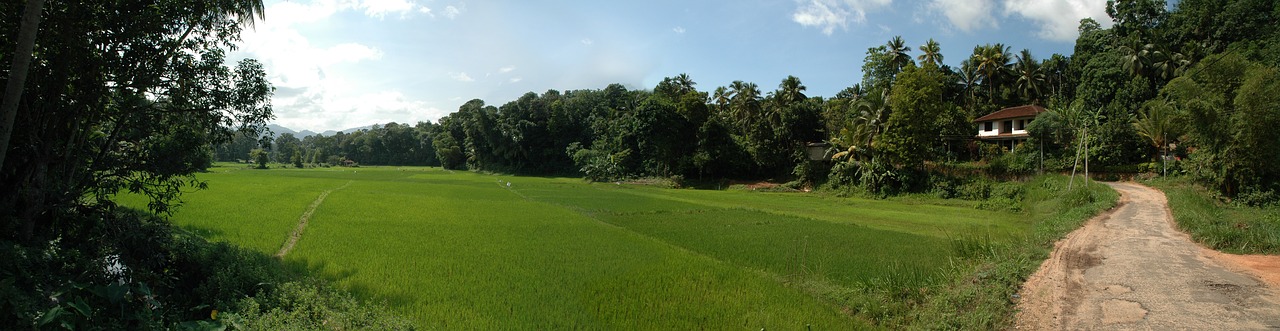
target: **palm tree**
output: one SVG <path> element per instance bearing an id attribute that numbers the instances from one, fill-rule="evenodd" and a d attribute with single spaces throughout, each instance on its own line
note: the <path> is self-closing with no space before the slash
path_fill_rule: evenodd
<path id="1" fill-rule="evenodd" d="M 777 95 L 778 101 L 783 105 L 789 105 L 802 102 L 808 98 L 803 92 L 807 89 L 796 76 L 789 76 L 780 83 Z"/>
<path id="2" fill-rule="evenodd" d="M 1150 62 L 1154 49 L 1154 44 L 1145 44 L 1140 41 L 1135 41 L 1129 45 L 1123 45 L 1119 48 L 1123 54 L 1123 66 L 1126 71 L 1133 76 L 1145 75 L 1150 67 Z"/>
<path id="3" fill-rule="evenodd" d="M 758 87 L 755 83 L 748 83 L 740 81 L 735 81 L 730 84 L 731 96 L 729 106 L 730 116 L 733 121 L 739 128 L 744 129 L 748 127 L 753 117 L 759 114 L 760 106 L 760 91 Z"/>
<path id="4" fill-rule="evenodd" d="M 1041 94 L 1041 89 L 1045 82 L 1045 75 L 1040 71 L 1039 64 L 1033 57 L 1029 50 L 1025 49 L 1020 53 L 1014 66 L 1014 71 L 1017 76 L 1016 86 L 1020 94 L 1029 101 L 1036 102 Z"/>
<path id="5" fill-rule="evenodd" d="M 837 153 L 832 156 L 833 160 L 844 160 L 857 162 L 862 161 L 870 155 L 869 151 L 873 148 L 878 137 L 885 130 L 884 126 L 887 122 L 889 114 L 887 103 L 889 91 L 885 90 L 879 95 L 870 95 L 858 99 L 852 106 L 855 112 L 852 125 L 849 129 L 842 130 L 840 144 L 848 146 L 846 150 Z"/>
<path id="6" fill-rule="evenodd" d="M 973 63 L 972 59 L 967 59 L 961 62 L 961 66 L 959 71 L 957 84 L 961 85 L 962 90 L 968 103 L 968 109 L 972 110 L 974 106 L 973 103 L 976 98 L 976 94 L 975 94 L 979 87 L 979 80 L 980 78 L 977 67 Z"/>
<path id="7" fill-rule="evenodd" d="M 894 68 L 895 74 L 912 61 L 910 55 L 906 53 L 912 51 L 910 47 L 906 46 L 901 36 L 896 36 L 885 45 L 889 56 L 889 61 Z"/>
<path id="8" fill-rule="evenodd" d="M 942 65 L 943 56 L 940 52 L 940 43 L 931 38 L 923 45 L 919 49 L 923 54 L 919 55 L 916 59 L 922 63 L 933 63 L 938 66 Z"/>
<path id="9" fill-rule="evenodd" d="M 694 87 L 696 84 L 687 73 L 681 73 L 675 77 L 675 82 L 681 89 L 681 93 L 687 93 L 692 91 L 696 91 Z"/>
<path id="10" fill-rule="evenodd" d="M 1009 47 L 999 43 L 982 46 L 976 46 L 974 50 L 974 54 L 978 71 L 982 73 L 984 77 L 984 84 L 988 86 L 989 92 L 989 100 L 994 100 L 996 87 L 999 83 L 1000 79 L 1008 70 L 1010 58 Z"/>
<path id="11" fill-rule="evenodd" d="M 1139 135 L 1147 139 L 1150 144 L 1160 152 L 1161 161 L 1163 166 L 1164 160 L 1164 156 L 1167 152 L 1167 147 L 1169 142 L 1168 137 L 1175 136 L 1176 124 L 1172 117 L 1174 112 L 1172 103 L 1164 100 L 1158 101 L 1153 100 L 1143 105 L 1142 109 L 1138 113 L 1138 117 L 1134 118 L 1132 124 Z"/>
<path id="12" fill-rule="evenodd" d="M 732 94 L 727 87 L 721 86 L 716 88 L 713 94 L 711 101 L 717 106 L 717 110 L 721 112 L 726 111 L 731 98 Z"/>
<path id="13" fill-rule="evenodd" d="M 1174 52 L 1167 50 L 1159 49 L 1154 51 L 1151 57 L 1152 59 L 1149 67 L 1158 77 L 1167 81 L 1181 75 L 1191 61 L 1184 55 L 1180 53 Z"/>

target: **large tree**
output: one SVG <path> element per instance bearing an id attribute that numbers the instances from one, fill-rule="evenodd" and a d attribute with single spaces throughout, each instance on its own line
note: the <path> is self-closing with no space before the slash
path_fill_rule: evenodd
<path id="1" fill-rule="evenodd" d="M 884 133 L 884 149 L 897 165 L 911 169 L 921 169 L 925 161 L 933 158 L 938 150 L 942 130 L 939 119 L 944 117 L 947 105 L 941 99 L 944 77 L 939 69 L 931 64 L 927 64 L 921 68 L 909 64 L 900 75 L 889 96 L 888 106 L 893 110 L 888 119 L 887 127 Z"/>
<path id="2" fill-rule="evenodd" d="M 249 58 L 227 68 L 225 50 L 233 47 L 242 28 L 261 12 L 261 1 L 136 1 L 111 3 L 62 1 L 47 4 L 15 123 L 8 156 L 0 173 L 0 190 L 22 193 L 0 197 L 0 209 L 7 226 L 17 226 L 20 231 L 6 231 L 27 240 L 52 236 L 61 218 L 52 213 L 57 207 L 110 205 L 108 197 L 123 189 L 151 196 L 153 209 L 164 212 L 183 186 L 201 185 L 190 175 L 209 163 L 210 144 L 227 141 L 236 133 L 257 134 L 272 115 L 268 102 L 273 91 L 260 64 Z M 5 31 L 17 31 L 18 21 L 4 15 Z M 0 37 L 1 44 L 13 44 L 15 35 L 7 33 Z"/>

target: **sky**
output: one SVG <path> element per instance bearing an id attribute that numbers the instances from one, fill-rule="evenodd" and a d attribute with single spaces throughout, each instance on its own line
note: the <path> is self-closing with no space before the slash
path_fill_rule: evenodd
<path id="1" fill-rule="evenodd" d="M 757 83 L 764 92 L 774 90 L 788 74 L 801 78 L 809 95 L 829 97 L 861 80 L 861 64 L 868 48 L 882 45 L 895 36 L 902 36 L 917 56 L 919 47 L 931 37 L 940 43 L 945 63 L 956 67 L 979 44 L 1003 43 L 1016 52 L 1026 48 L 1040 60 L 1055 53 L 1071 55 L 1079 20 L 1089 16 L 1108 28 L 1111 23 L 1105 12 L 1105 0 L 656 0 L 634 1 L 567 0 L 496 0 L 474 1 L 438 0 L 265 0 L 265 16 L 242 34 L 242 41 L 230 59 L 255 58 L 262 62 L 276 91 L 272 101 L 277 124 L 293 129 L 319 132 L 393 122 L 436 121 L 469 100 L 478 98 L 498 107 L 528 92 L 542 93 L 548 90 L 600 89 L 617 82 L 631 89 L 651 89 L 665 77 L 688 73 L 702 92 L 739 80 Z"/>

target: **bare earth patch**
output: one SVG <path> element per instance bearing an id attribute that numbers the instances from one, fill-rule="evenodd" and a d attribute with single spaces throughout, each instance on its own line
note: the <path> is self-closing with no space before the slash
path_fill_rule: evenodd
<path id="1" fill-rule="evenodd" d="M 1116 208 L 1093 219 L 1057 243 L 1052 254 L 1028 280 L 1021 290 L 1016 325 L 1018 329 L 1047 330 L 1109 329 L 1206 330 L 1280 329 L 1280 287 L 1276 281 L 1280 274 L 1280 256 L 1241 256 L 1218 253 L 1193 243 L 1187 235 L 1176 230 L 1164 195 L 1158 190 L 1132 183 L 1107 183 L 1122 194 L 1121 204 Z"/>

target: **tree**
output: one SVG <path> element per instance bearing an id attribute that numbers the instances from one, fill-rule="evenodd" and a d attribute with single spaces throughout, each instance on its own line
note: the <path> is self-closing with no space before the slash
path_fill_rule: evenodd
<path id="1" fill-rule="evenodd" d="M 981 77 L 976 66 L 974 64 L 973 58 L 962 61 L 960 70 L 957 74 L 957 83 L 960 87 L 966 103 L 967 109 L 971 111 L 974 109 L 977 96 L 976 93 L 980 88 L 980 81 Z"/>
<path id="2" fill-rule="evenodd" d="M 918 49 L 923 53 L 916 58 L 922 63 L 928 62 L 940 67 L 942 66 L 943 56 L 938 42 L 931 38 Z"/>
<path id="3" fill-rule="evenodd" d="M 209 146 L 230 140 L 235 132 L 258 134 L 272 114 L 269 102 L 273 90 L 260 63 L 248 58 L 228 68 L 224 51 L 235 44 L 248 12 L 260 13 L 261 1 L 126 1 L 106 6 L 99 2 L 59 2 L 45 10 L 29 69 L 29 77 L 40 77 L 25 83 L 6 159 L 0 170 L 0 190 L 26 193 L 0 197 L 1 218 L 20 225 L 16 236 L 30 240 L 55 236 L 51 208 L 110 208 L 110 196 L 125 189 L 151 197 L 153 210 L 165 212 L 184 186 L 203 186 L 191 175 L 208 162 Z M 6 30 L 18 31 L 18 21 L 5 21 Z"/>
<path id="4" fill-rule="evenodd" d="M 944 78 L 939 69 L 931 64 L 927 64 L 923 67 L 907 66 L 891 91 L 888 103 L 893 112 L 889 115 L 887 128 L 884 134 L 884 150 L 897 164 L 908 169 L 923 170 L 924 161 L 931 160 L 936 153 L 941 130 L 938 120 L 946 110 L 941 97 Z"/>
<path id="5" fill-rule="evenodd" d="M 1154 100 L 1146 103 L 1133 122 L 1133 126 L 1139 135 L 1147 139 L 1151 144 L 1159 153 L 1162 165 L 1164 164 L 1170 137 L 1174 137 L 1178 136 L 1173 117 L 1176 111 L 1172 109 L 1173 105 L 1169 102 L 1165 100 Z"/>
<path id="6" fill-rule="evenodd" d="M 1108 0 L 1106 4 L 1106 11 L 1115 23 L 1113 28 L 1122 39 L 1133 35 L 1138 40 L 1147 40 L 1154 29 L 1166 18 L 1165 1 L 1161 0 Z"/>
<path id="7" fill-rule="evenodd" d="M 18 40 L 16 44 L 9 76 L 7 80 L 3 103 L 0 106 L 0 167 L 4 164 L 9 147 L 10 139 L 18 109 L 19 102 L 23 93 L 41 17 L 41 13 L 44 6 L 44 0 L 28 0 L 24 8 L 22 22 L 20 26 Z"/>
<path id="8" fill-rule="evenodd" d="M 997 87 L 1004 76 L 1009 70 L 1010 60 L 1011 56 L 1009 52 L 1009 47 L 998 43 L 975 47 L 972 59 L 978 70 L 983 76 L 983 84 L 988 87 L 988 101 L 994 103 L 995 101 Z"/>
<path id="9" fill-rule="evenodd" d="M 913 63 L 910 55 L 906 53 L 912 51 L 910 47 L 905 45 L 905 43 L 901 36 L 896 36 L 885 44 L 887 52 L 888 60 L 892 67 L 895 74 L 902 71 L 903 68 L 907 65 Z"/>
<path id="10" fill-rule="evenodd" d="M 251 151 L 249 155 L 249 159 L 254 161 L 257 164 L 256 169 L 267 169 L 269 160 L 269 153 L 265 150 L 261 148 L 256 148 Z"/>
<path id="11" fill-rule="evenodd" d="M 1024 48 L 1018 56 L 1013 69 L 1016 75 L 1016 87 L 1020 95 L 1026 100 L 1032 103 L 1039 103 L 1042 92 L 1042 88 L 1045 84 L 1045 75 L 1041 72 L 1039 63 L 1033 57 L 1029 50 Z"/>
<path id="12" fill-rule="evenodd" d="M 1280 125 L 1280 112 L 1275 105 L 1280 102 L 1280 70 L 1252 62 L 1232 52 L 1209 56 L 1190 70 L 1190 74 L 1174 79 L 1161 90 L 1161 96 L 1168 99 L 1181 113 L 1179 122 L 1186 124 L 1186 140 L 1182 142 L 1194 147 L 1188 156 L 1186 168 L 1193 178 L 1229 197 L 1235 197 L 1244 192 L 1273 191 L 1280 190 L 1280 143 L 1280 136 L 1274 128 Z"/>

